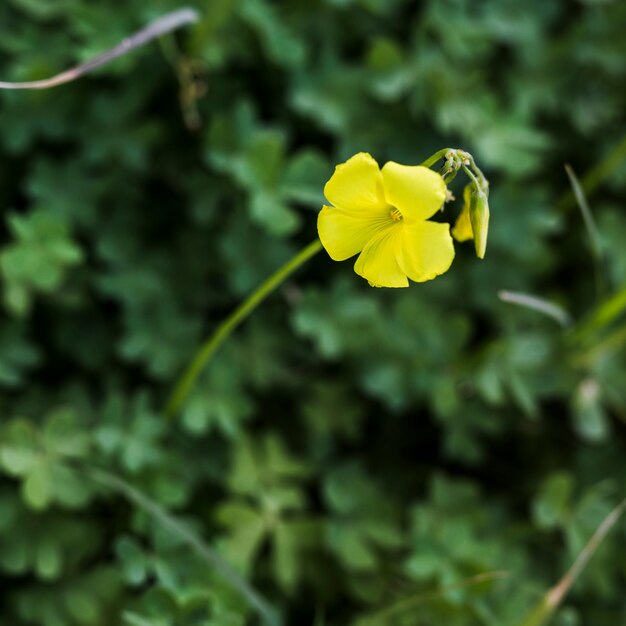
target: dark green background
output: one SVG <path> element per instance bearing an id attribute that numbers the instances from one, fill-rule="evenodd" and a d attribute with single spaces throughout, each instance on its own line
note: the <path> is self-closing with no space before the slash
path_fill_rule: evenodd
<path id="1" fill-rule="evenodd" d="M 410 601 L 367 622 L 372 626 L 515 626 L 549 586 L 558 580 L 606 514 L 626 495 L 626 364 L 623 303 L 607 319 L 591 317 L 602 301 L 626 289 L 625 149 L 626 4 L 617 0 L 428 0 L 217 0 L 197 3 L 203 22 L 123 58 L 79 82 L 45 92 L 0 92 L 0 267 L 3 297 L 0 318 L 0 618 L 1 626 L 144 625 L 238 626 L 259 621 L 238 595 L 193 551 L 132 503 L 92 482 L 88 468 L 104 468 L 187 522 L 278 607 L 289 626 L 357 626 L 365 616 Z M 170 422 L 161 415 L 168 393 L 201 341 L 262 280 L 316 236 L 316 216 L 333 166 L 358 151 L 412 165 L 447 145 L 470 150 L 491 181 L 492 227 L 485 261 L 475 259 L 470 244 L 459 245 L 452 269 L 438 280 L 404 290 L 371 289 L 346 263 L 334 264 L 323 252 L 282 286 L 229 341 L 205 373 L 182 413 Z M 169 1 L 5 0 L 0 6 L 0 80 L 28 80 L 51 75 L 112 46 L 145 23 L 179 5 Z M 553 622 L 562 626 L 626 624 L 626 525 L 622 521 L 600 549 Z M 595 170 L 589 197 L 604 251 L 596 272 L 586 229 L 568 190 L 565 161 L 581 176 Z M 521 290 L 559 302 L 578 324 L 566 333 L 552 319 L 498 301 L 499 289 Z M 500 569 L 511 573 L 507 579 L 456 589 L 454 583 Z"/>

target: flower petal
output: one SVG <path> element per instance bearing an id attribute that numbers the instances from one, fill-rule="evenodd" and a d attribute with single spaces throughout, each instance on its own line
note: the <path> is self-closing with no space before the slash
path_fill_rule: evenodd
<path id="1" fill-rule="evenodd" d="M 318 215 L 317 225 L 319 237 L 324 247 L 332 259 L 336 261 L 342 261 L 360 252 L 371 239 L 378 233 L 394 223 L 387 212 L 382 216 L 378 216 L 367 213 L 361 215 L 353 211 L 347 211 L 341 208 L 324 206 Z"/>
<path id="2" fill-rule="evenodd" d="M 440 209 L 446 199 L 446 186 L 442 177 L 428 168 L 421 166 L 408 166 L 389 161 L 382 169 L 384 191 L 387 202 L 400 210 L 404 219 L 412 222 L 428 219 Z"/>
<path id="3" fill-rule="evenodd" d="M 406 275 L 401 269 L 396 258 L 398 250 L 402 240 L 402 224 L 394 223 L 384 230 L 377 233 L 366 245 L 357 260 L 354 267 L 355 272 L 369 281 L 374 287 L 408 287 L 408 281 Z"/>
<path id="4" fill-rule="evenodd" d="M 448 224 L 426 221 L 413 224 L 404 224 L 397 258 L 399 266 L 410 279 L 416 282 L 423 282 L 432 279 L 448 270 L 454 258 L 455 253 L 452 239 L 450 235 Z"/>
<path id="5" fill-rule="evenodd" d="M 388 213 L 390 208 L 385 198 L 381 171 L 376 161 L 367 153 L 358 153 L 344 163 L 337 166 L 334 173 L 325 186 L 324 193 L 329 202 L 348 211 L 362 212 Z"/>
<path id="6" fill-rule="evenodd" d="M 452 230 L 452 234 L 457 241 L 462 242 L 473 239 L 473 230 L 471 225 L 469 205 L 465 205 L 458 217 Z"/>
<path id="7" fill-rule="evenodd" d="M 453 236 L 457 241 L 461 242 L 473 239 L 473 231 L 470 219 L 470 209 L 472 188 L 472 184 L 467 184 L 465 187 L 463 192 L 464 202 L 461 213 L 457 217 L 455 224 L 451 231 Z"/>

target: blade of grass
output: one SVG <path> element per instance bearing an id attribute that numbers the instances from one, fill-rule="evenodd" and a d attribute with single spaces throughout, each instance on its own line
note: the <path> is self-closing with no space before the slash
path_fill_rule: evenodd
<path id="1" fill-rule="evenodd" d="M 561 604 L 573 585 L 584 569 L 608 533 L 615 525 L 626 510 L 626 498 L 616 508 L 611 511 L 598 527 L 589 541 L 561 580 L 546 593 L 519 626 L 541 626 L 547 623 Z"/>
<path id="2" fill-rule="evenodd" d="M 47 79 L 24 82 L 0 82 L 0 89 L 11 90 L 36 90 L 53 88 L 73 81 L 153 40 L 186 25 L 196 22 L 200 19 L 199 13 L 193 8 L 182 8 L 169 13 L 155 20 L 139 31 L 125 39 L 118 45 L 81 64 Z"/>
<path id="3" fill-rule="evenodd" d="M 501 301 L 530 309 L 541 313 L 553 319 L 557 322 L 564 328 L 570 327 L 572 319 L 569 313 L 563 308 L 551 302 L 533 295 L 517 292 L 503 290 L 498 292 L 498 296 Z"/>
<path id="4" fill-rule="evenodd" d="M 607 327 L 621 315 L 626 311 L 626 287 L 607 299 L 598 306 L 597 306 L 589 317 L 576 331 L 574 337 L 578 341 L 583 341 L 588 338 L 591 334 Z"/>
<path id="5" fill-rule="evenodd" d="M 569 164 L 565 164 L 564 168 L 568 176 L 574 194 L 585 224 L 590 241 L 592 252 L 597 258 L 601 258 L 601 239 L 592 213 L 583 189 L 581 184 L 573 169 Z"/>
<path id="6" fill-rule="evenodd" d="M 604 293 L 606 289 L 606 282 L 603 269 L 603 261 L 602 244 L 599 232 L 582 186 L 573 169 L 568 163 L 564 167 L 570 182 L 576 201 L 581 213 L 589 239 L 596 283 L 596 288 L 598 295 Z"/>
<path id="7" fill-rule="evenodd" d="M 268 626 L 282 626 L 282 622 L 276 609 L 260 594 L 250 585 L 226 562 L 219 555 L 188 527 L 165 510 L 159 505 L 137 489 L 118 477 L 106 471 L 94 468 L 89 468 L 85 471 L 94 481 L 117 493 L 142 510 L 155 520 L 161 527 L 177 537 L 190 547 L 203 560 L 234 588 L 261 617 Z"/>

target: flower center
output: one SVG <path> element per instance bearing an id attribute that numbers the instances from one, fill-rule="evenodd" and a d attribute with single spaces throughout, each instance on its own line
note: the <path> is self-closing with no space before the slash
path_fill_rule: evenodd
<path id="1" fill-rule="evenodd" d="M 402 220 L 402 215 L 400 211 L 396 208 L 394 208 L 390 211 L 390 215 L 393 221 L 398 221 Z"/>

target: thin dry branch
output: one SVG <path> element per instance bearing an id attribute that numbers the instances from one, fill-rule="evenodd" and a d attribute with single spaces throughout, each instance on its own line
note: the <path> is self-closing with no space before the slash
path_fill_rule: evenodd
<path id="1" fill-rule="evenodd" d="M 197 22 L 200 18 L 199 13 L 192 8 L 183 8 L 167 14 L 155 20 L 139 31 L 125 39 L 119 44 L 110 50 L 106 51 L 87 61 L 47 79 L 24 82 L 0 82 L 0 89 L 11 90 L 35 90 L 52 88 L 73 81 L 153 40 L 188 24 Z"/>

